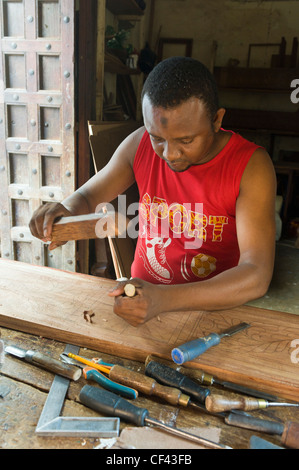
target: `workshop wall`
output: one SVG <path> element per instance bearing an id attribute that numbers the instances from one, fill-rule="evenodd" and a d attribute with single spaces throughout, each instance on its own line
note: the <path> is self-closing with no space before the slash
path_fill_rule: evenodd
<path id="1" fill-rule="evenodd" d="M 265 147 L 269 152 L 275 162 L 287 162 L 288 169 L 278 170 L 279 182 L 279 193 L 284 197 L 284 227 L 288 227 L 288 219 L 294 217 L 298 218 L 299 202 L 299 191 L 293 191 L 292 199 L 287 197 L 293 187 L 298 187 L 299 141 L 297 122 L 299 115 L 299 102 L 292 99 L 292 80 L 299 80 L 299 61 L 297 57 L 296 69 L 285 62 L 282 69 L 279 60 L 279 45 L 284 37 L 286 42 L 285 56 L 291 57 L 294 37 L 299 39 L 298 23 L 299 11 L 299 0 L 149 0 L 149 6 L 154 6 L 154 20 L 149 25 L 150 46 L 160 53 L 160 59 L 175 55 L 185 55 L 181 45 L 163 43 L 163 51 L 158 47 L 159 39 L 193 39 L 192 57 L 201 61 L 212 71 L 222 77 L 229 71 L 228 75 L 233 78 L 233 86 L 229 79 L 221 81 L 219 88 L 220 105 L 227 109 L 226 118 L 233 115 L 230 111 L 234 109 L 236 117 L 235 124 L 228 123 L 229 127 L 235 129 L 240 127 L 244 136 Z M 279 119 L 285 122 L 288 127 L 279 129 Z M 251 73 L 241 73 L 248 65 Z M 273 119 L 278 121 L 273 128 Z M 264 44 L 257 47 L 251 44 Z M 297 176 L 293 178 L 294 169 Z"/>
<path id="2" fill-rule="evenodd" d="M 227 66 L 229 59 L 238 59 L 240 66 L 246 66 L 247 61 L 248 47 L 250 43 L 279 43 L 283 35 L 287 42 L 287 49 L 291 48 L 293 37 L 298 36 L 299 1 L 295 0 L 273 1 L 255 0 L 160 0 L 155 2 L 155 16 L 152 35 L 154 44 L 160 31 L 160 37 L 187 38 L 193 38 L 193 56 L 209 66 L 213 41 L 217 41 L 217 52 L 215 60 L 215 66 Z M 269 48 L 253 55 L 251 66 L 258 67 L 268 67 L 270 55 L 274 52 Z"/>
<path id="3" fill-rule="evenodd" d="M 192 57 L 199 59 L 209 68 L 218 67 L 225 67 L 233 64 L 239 67 L 247 67 L 249 44 L 279 44 L 283 36 L 286 41 L 286 55 L 291 53 L 293 38 L 298 36 L 299 1 L 237 0 L 176 0 L 160 0 L 155 2 L 155 10 L 151 43 L 152 47 L 156 46 L 159 38 L 189 38 L 193 39 Z M 247 109 L 293 111 L 299 108 L 290 99 L 291 89 L 289 94 L 270 93 L 264 94 L 232 93 L 228 90 L 221 92 L 221 104 L 225 107 L 241 107 Z M 250 67 L 270 68 L 272 54 L 278 54 L 279 46 L 253 47 L 250 54 Z M 182 46 L 171 45 L 163 47 L 163 58 L 172 55 L 182 55 Z M 212 52 L 215 46 L 217 51 Z"/>

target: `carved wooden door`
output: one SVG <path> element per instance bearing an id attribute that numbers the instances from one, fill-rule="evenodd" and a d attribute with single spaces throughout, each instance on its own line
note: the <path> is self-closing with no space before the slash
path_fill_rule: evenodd
<path id="1" fill-rule="evenodd" d="M 60 201 L 73 192 L 75 188 L 75 131 L 74 100 L 74 0 L 0 0 L 1 15 L 0 48 L 0 209 L 1 258 L 10 259 L 72 271 L 76 271 L 75 242 L 70 242 L 50 253 L 45 244 L 31 236 L 28 224 L 34 210 L 44 203 L 51 201 Z"/>

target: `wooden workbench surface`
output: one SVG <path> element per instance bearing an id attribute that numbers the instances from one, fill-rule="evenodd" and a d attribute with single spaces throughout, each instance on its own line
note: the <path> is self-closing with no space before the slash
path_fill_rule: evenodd
<path id="1" fill-rule="evenodd" d="M 0 371 L 0 448 L 7 449 L 93 449 L 99 446 L 105 446 L 108 441 L 95 438 L 65 437 L 47 437 L 35 435 L 35 429 L 53 380 L 53 374 L 6 354 L 4 362 Z M 148 398 L 140 394 L 134 402 L 136 405 L 148 408 L 150 416 L 172 426 L 187 429 L 191 432 L 211 440 L 216 440 L 235 449 L 247 449 L 249 445 L 249 439 L 254 434 L 275 444 L 280 445 L 279 437 L 238 428 L 226 425 L 221 418 L 209 415 L 194 409 L 171 406 L 155 398 Z M 0 328 L 1 338 L 5 345 L 17 345 L 23 348 L 34 349 L 58 358 L 65 348 L 65 344 L 52 340 L 5 328 Z M 166 433 L 159 431 L 151 435 L 151 439 L 144 439 L 145 428 L 136 428 L 132 425 L 121 422 L 120 428 L 121 433 L 125 428 L 131 441 L 121 439 L 115 444 L 127 448 L 152 448 L 156 449 L 171 448 L 172 438 Z M 81 389 L 86 383 L 97 386 L 94 382 L 87 382 L 82 376 L 78 382 L 71 382 L 63 412 L 63 416 L 99 416 L 97 413 L 79 403 L 78 396 Z M 290 419 L 299 421 L 299 409 L 292 412 L 290 408 L 278 409 L 274 408 L 251 413 L 256 416 L 279 420 L 284 422 Z M 120 364 L 140 372 L 144 372 L 144 364 L 106 354 L 100 355 L 106 362 Z M 195 448 L 194 444 L 180 439 L 179 448 L 176 440 L 174 448 L 188 449 Z M 99 353 L 85 348 L 80 348 L 80 354 L 85 357 L 98 357 Z M 162 443 L 167 443 L 165 448 Z"/>
<path id="2" fill-rule="evenodd" d="M 282 396 L 286 399 L 298 401 L 299 393 L 298 365 L 292 358 L 296 353 L 296 343 L 299 336 L 299 316 L 286 313 L 246 306 L 220 311 L 209 312 L 199 311 L 166 312 L 137 327 L 133 327 L 113 312 L 113 298 L 108 296 L 108 290 L 115 285 L 115 281 L 92 276 L 0 259 L 0 326 L 99 351 L 136 361 L 144 362 L 147 356 L 151 354 L 171 360 L 171 350 L 186 342 L 214 332 L 220 332 L 241 322 L 249 323 L 251 327 L 229 338 L 224 338 L 217 347 L 211 348 L 198 358 L 188 362 L 188 367 L 201 369 L 225 381 L 229 381 L 276 395 Z M 85 315 L 87 311 L 93 315 L 92 321 L 87 321 Z"/>
<path id="3" fill-rule="evenodd" d="M 132 327 L 113 313 L 113 299 L 107 295 L 107 290 L 115 283 L 110 280 L 0 259 L 0 333 L 5 345 L 14 345 L 48 354 L 57 359 L 64 350 L 66 343 L 80 346 L 80 355 L 90 358 L 101 356 L 105 362 L 127 366 L 143 373 L 145 359 L 150 353 L 169 360 L 172 347 L 214 331 L 220 331 L 241 321 L 249 322 L 251 327 L 208 351 L 201 357 L 189 363 L 187 374 L 192 376 L 195 370 L 202 369 L 223 380 L 227 380 L 284 397 L 281 401 L 298 400 L 299 380 L 297 363 L 290 360 L 294 351 L 293 340 L 299 337 L 299 316 L 249 307 L 244 307 L 221 312 L 198 312 L 166 313 L 137 328 Z M 36 435 L 35 430 L 53 380 L 54 375 L 6 354 L 0 373 L 0 448 L 11 449 L 88 449 L 106 445 L 107 441 L 94 438 L 45 437 Z M 262 434 L 226 425 L 223 418 L 213 416 L 191 407 L 186 408 L 169 405 L 158 399 L 145 397 L 140 394 L 134 403 L 149 410 L 149 415 L 168 425 L 187 430 L 207 439 L 238 449 L 248 448 L 250 437 L 255 434 L 279 445 L 279 437 Z M 190 441 L 174 438 L 161 431 L 137 427 L 121 422 L 121 435 L 113 447 L 162 449 L 166 448 L 183 449 L 196 447 Z M 63 411 L 63 416 L 99 416 L 95 412 L 79 403 L 78 398 L 81 388 L 87 383 L 83 376 L 79 381 L 71 383 Z M 285 408 L 276 409 L 271 408 L 251 413 L 255 416 L 278 419 L 282 422 L 289 420 L 299 421 L 299 409 Z M 94 315 L 91 323 L 85 320 L 83 313 L 90 310 Z M 98 386 L 93 381 L 90 385 Z"/>

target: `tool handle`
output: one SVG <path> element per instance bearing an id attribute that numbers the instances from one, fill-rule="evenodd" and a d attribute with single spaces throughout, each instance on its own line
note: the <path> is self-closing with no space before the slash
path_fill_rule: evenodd
<path id="1" fill-rule="evenodd" d="M 81 403 L 93 409 L 98 412 L 111 416 L 115 416 L 139 426 L 145 426 L 145 420 L 149 414 L 147 409 L 138 407 L 111 392 L 87 385 L 85 385 L 82 389 L 79 395 L 79 399 Z"/>
<path id="2" fill-rule="evenodd" d="M 276 434 L 281 436 L 281 440 L 282 444 L 290 448 L 295 449 L 299 449 L 299 423 L 290 421 L 284 424 L 278 422 L 265 420 L 249 416 L 232 413 L 225 417 L 225 422 L 226 424 L 240 427 L 270 434 Z"/>
<path id="3" fill-rule="evenodd" d="M 184 374 L 185 374 L 193 379 L 194 379 L 203 385 L 213 385 L 213 384 L 215 380 L 213 376 L 199 369 L 189 369 L 183 366 L 179 369 L 183 375 Z M 147 365 L 150 361 L 154 361 L 159 360 L 159 364 L 164 364 L 171 368 L 176 369 L 177 365 L 172 361 L 152 355 L 148 355 L 146 358 L 145 365 Z"/>
<path id="4" fill-rule="evenodd" d="M 32 351 L 27 351 L 25 358 L 27 362 L 29 362 L 33 364 L 41 367 L 58 375 L 60 375 L 71 380 L 77 381 L 81 376 L 81 370 L 75 367 L 70 366 L 48 356 L 38 352 Z"/>
<path id="5" fill-rule="evenodd" d="M 212 333 L 207 336 L 188 342 L 178 347 L 173 349 L 171 353 L 173 361 L 178 364 L 182 364 L 188 361 L 190 361 L 201 355 L 211 347 L 219 344 L 221 339 L 219 335 L 215 333 Z"/>
<path id="6" fill-rule="evenodd" d="M 233 410 L 240 410 L 247 411 L 259 409 L 263 409 L 268 407 L 268 403 L 266 400 L 253 398 L 244 397 L 232 398 L 227 398 L 226 396 L 217 394 L 211 394 L 206 398 L 205 405 L 208 411 L 216 413 Z"/>
<path id="7" fill-rule="evenodd" d="M 264 432 L 270 434 L 274 434 L 281 435 L 284 429 L 284 425 L 281 423 L 275 421 L 271 421 L 253 417 L 254 416 L 248 416 L 245 414 L 229 413 L 225 418 L 225 424 L 236 426 L 242 428 L 254 430 L 260 432 Z"/>
<path id="8" fill-rule="evenodd" d="M 86 380 L 93 380 L 99 384 L 106 389 L 116 393 L 126 398 L 134 399 L 137 398 L 138 394 L 134 389 L 125 386 L 115 382 L 111 380 L 105 376 L 95 369 L 87 367 L 83 369 L 83 374 Z"/>
<path id="9" fill-rule="evenodd" d="M 118 365 L 114 365 L 110 371 L 109 377 L 113 380 L 120 383 L 133 387 L 137 390 L 144 394 L 149 396 L 153 395 L 158 397 L 173 405 L 177 405 L 179 404 L 187 406 L 189 399 L 189 397 L 183 394 L 179 389 L 172 387 L 167 387 L 160 384 L 150 377 L 146 376 L 142 374 L 123 367 Z"/>
<path id="10" fill-rule="evenodd" d="M 290 421 L 285 424 L 284 430 L 282 434 L 281 439 L 282 444 L 290 448 L 297 449 L 299 449 L 299 423 Z"/>
<path id="11" fill-rule="evenodd" d="M 125 295 L 128 297 L 134 297 L 136 293 L 136 289 L 135 285 L 131 284 L 133 283 L 129 283 L 125 285 L 124 288 Z"/>
<path id="12" fill-rule="evenodd" d="M 195 382 L 174 369 L 163 364 L 158 363 L 154 361 L 150 361 L 146 366 L 145 370 L 145 374 L 155 379 L 160 383 L 167 386 L 172 387 L 178 388 L 191 397 L 196 400 L 200 403 L 204 404 L 207 396 L 210 394 L 210 390 L 199 385 Z"/>

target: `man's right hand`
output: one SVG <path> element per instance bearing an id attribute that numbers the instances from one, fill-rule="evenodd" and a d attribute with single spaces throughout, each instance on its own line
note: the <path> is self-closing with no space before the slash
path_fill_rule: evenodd
<path id="1" fill-rule="evenodd" d="M 29 223 L 29 227 L 31 232 L 33 236 L 40 239 L 44 242 L 48 242 L 51 241 L 51 236 L 53 223 L 57 221 L 62 217 L 65 217 L 73 215 L 60 203 L 46 203 L 38 208 L 34 213 Z M 57 242 L 49 244 L 49 249 L 52 250 L 59 246 L 64 244 L 67 242 Z"/>

